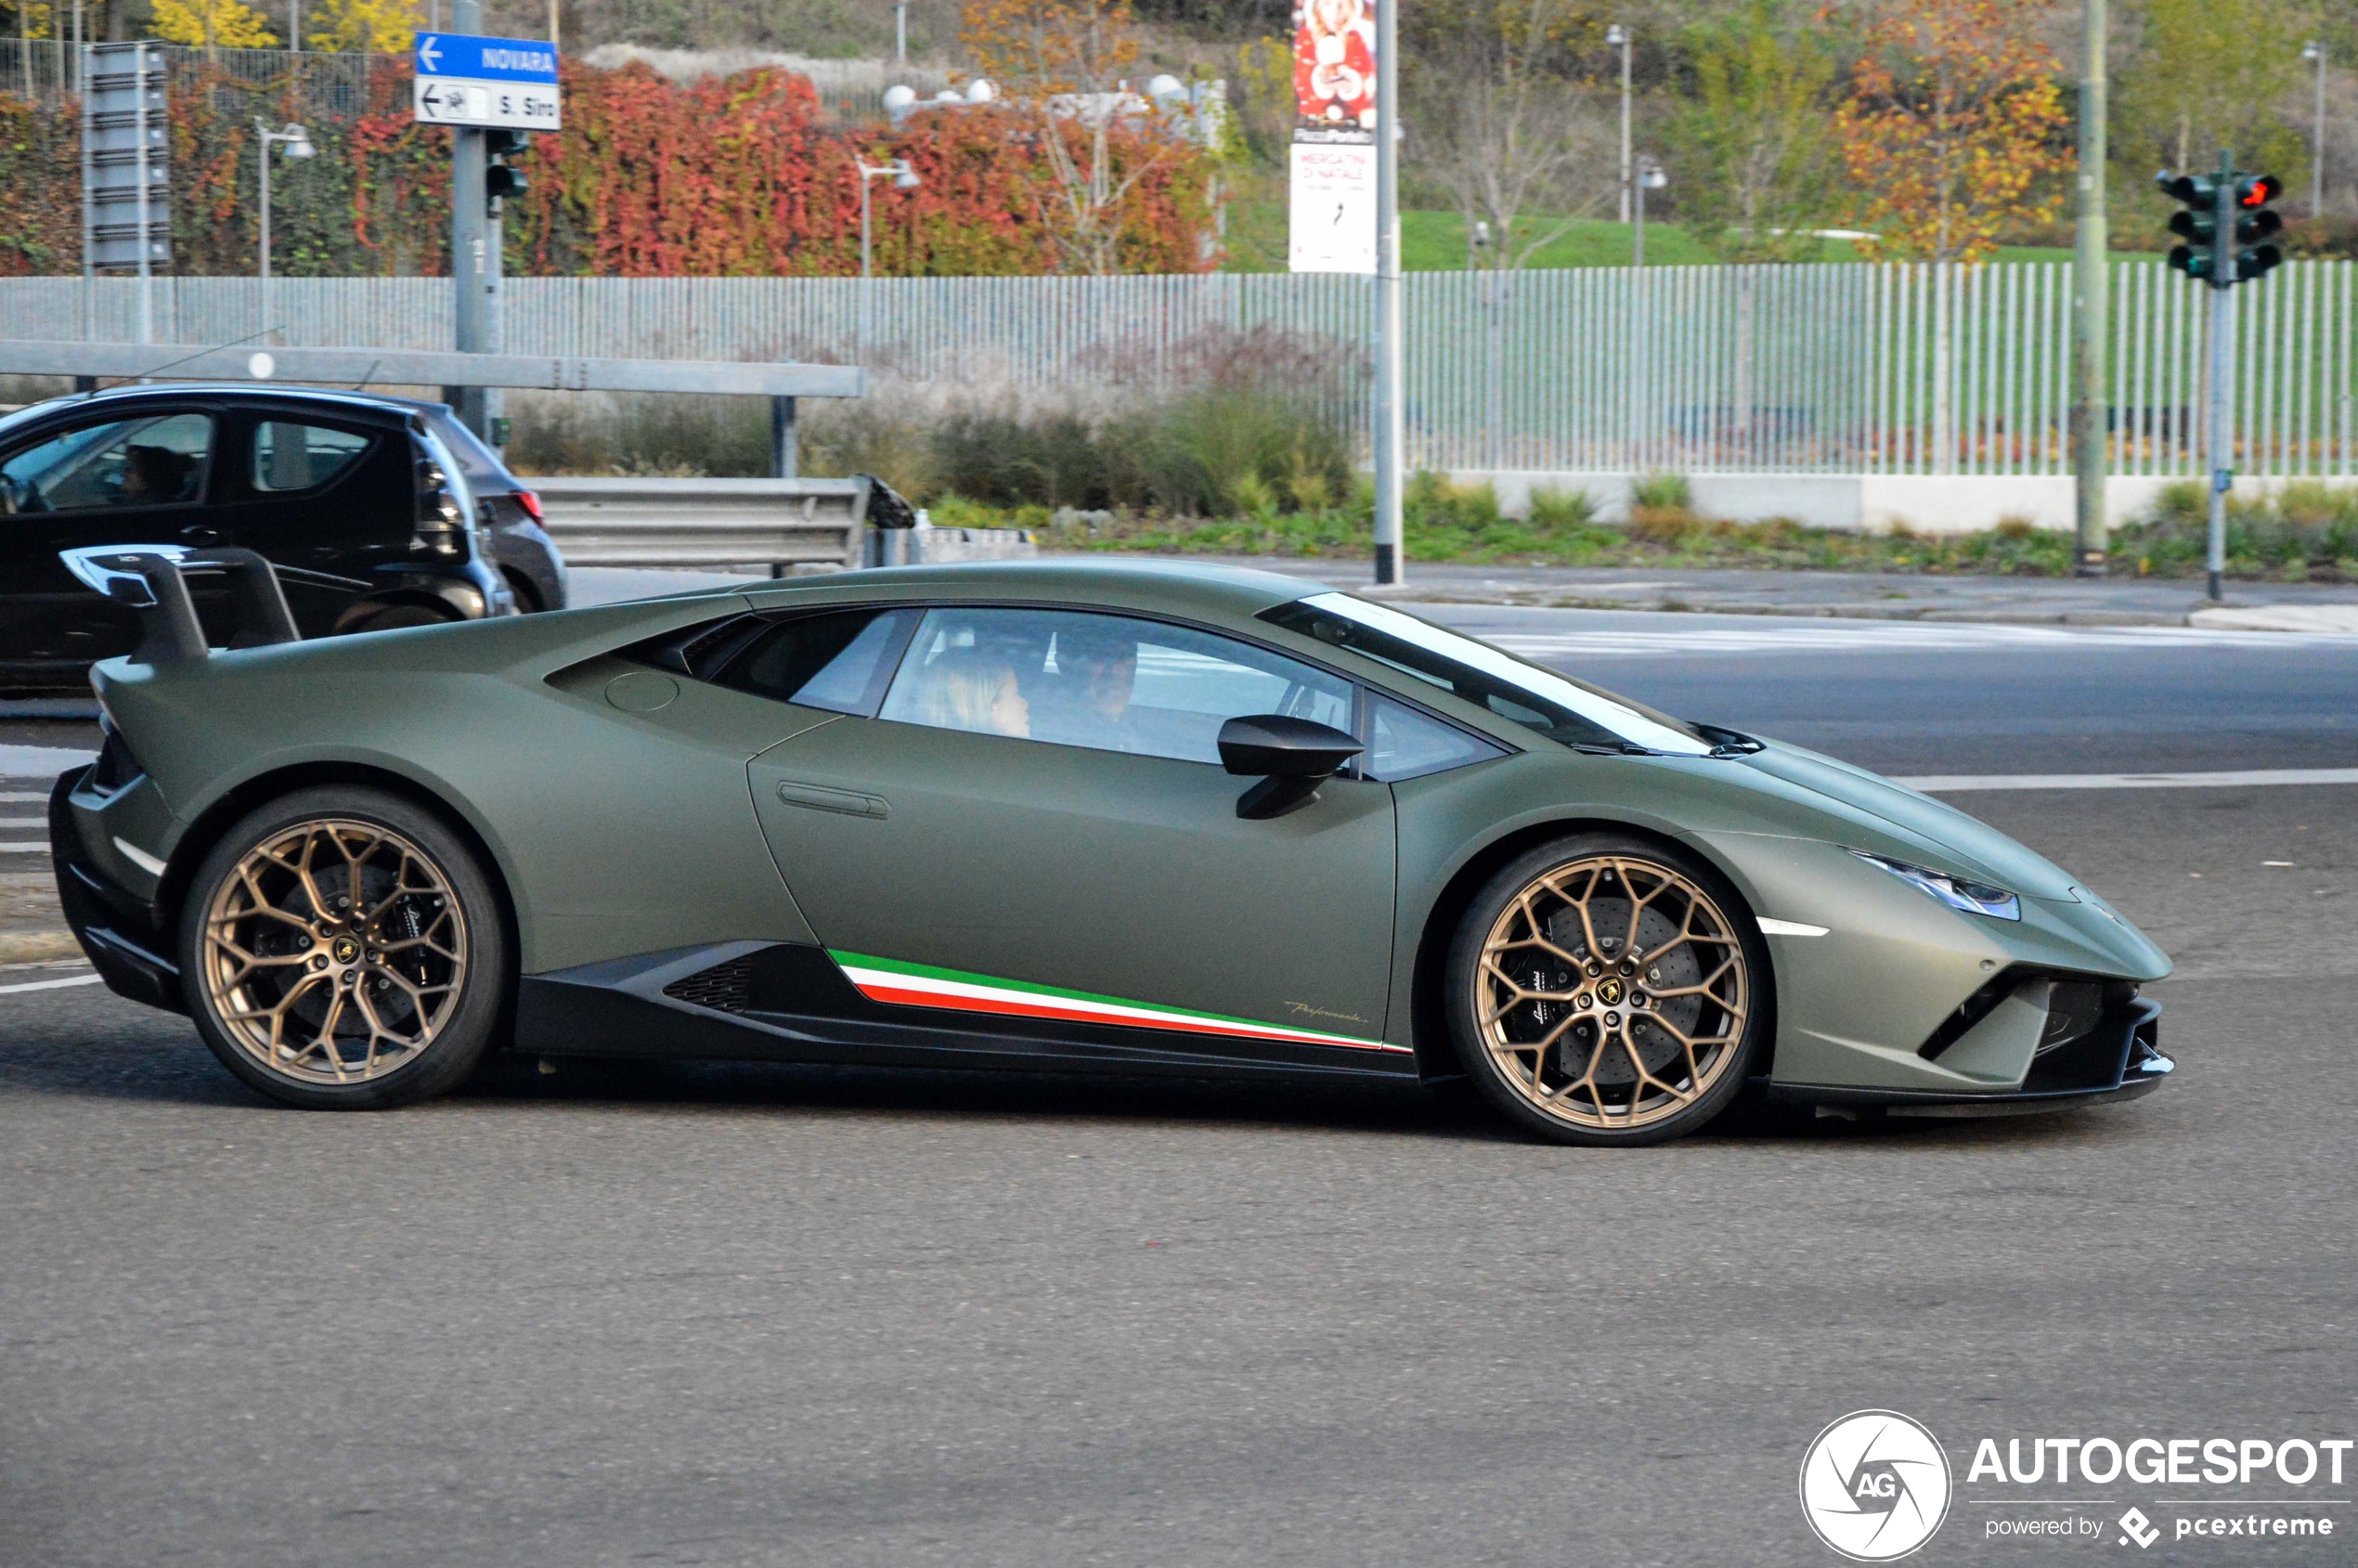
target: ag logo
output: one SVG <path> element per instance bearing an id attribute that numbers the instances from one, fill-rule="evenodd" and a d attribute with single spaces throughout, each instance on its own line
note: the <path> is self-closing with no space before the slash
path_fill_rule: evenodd
<path id="1" fill-rule="evenodd" d="M 1951 1475 L 1946 1455 L 1929 1431 L 1905 1415 L 1870 1409 L 1846 1416 L 1826 1427 L 1807 1447 L 1800 1474 L 1800 1497 L 1806 1518 L 1821 1541 L 1840 1555 L 1860 1562 L 1886 1562 L 1911 1554 L 1933 1536 L 1944 1519 L 1951 1496 Z"/>

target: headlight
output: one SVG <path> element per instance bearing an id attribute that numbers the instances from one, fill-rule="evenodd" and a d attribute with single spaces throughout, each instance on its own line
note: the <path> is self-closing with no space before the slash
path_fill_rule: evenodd
<path id="1" fill-rule="evenodd" d="M 1945 873 L 1901 862 L 1861 850 L 1852 849 L 1851 854 L 1906 882 L 1952 908 L 2001 919 L 2017 921 L 2022 917 L 2018 895 L 2003 888 L 1967 881 Z"/>

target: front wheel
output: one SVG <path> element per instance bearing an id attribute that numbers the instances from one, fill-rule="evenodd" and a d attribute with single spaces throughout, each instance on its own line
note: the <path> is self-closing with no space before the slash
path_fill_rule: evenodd
<path id="1" fill-rule="evenodd" d="M 1562 1144 L 1630 1145 L 1665 1141 L 1694 1131 L 1718 1114 L 1740 1089 L 1763 1027 L 1766 955 L 1756 927 L 1723 878 L 1704 864 L 1659 844 L 1616 835 L 1580 835 L 1540 847 L 1501 869 L 1482 890 L 1464 917 L 1451 952 L 1446 1000 L 1454 1043 L 1470 1075 L 1494 1106 L 1524 1129 Z"/>
<path id="2" fill-rule="evenodd" d="M 383 1109 L 443 1093 L 470 1076 L 493 1042 L 512 959 L 493 886 L 467 845 L 434 815 L 397 797 L 357 786 L 330 786 L 301 791 L 259 809 L 233 827 L 206 857 L 192 882 L 181 923 L 180 952 L 190 1014 L 209 1048 L 240 1079 L 274 1098 L 312 1108 Z"/>

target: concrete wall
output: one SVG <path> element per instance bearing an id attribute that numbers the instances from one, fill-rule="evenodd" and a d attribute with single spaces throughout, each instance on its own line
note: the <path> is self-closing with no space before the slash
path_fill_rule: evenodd
<path id="1" fill-rule="evenodd" d="M 1710 517 L 1747 523 L 1786 518 L 1807 525 L 1852 531 L 1888 529 L 1898 523 L 1924 533 L 1963 533 L 1989 528 L 2009 518 L 2022 518 L 2040 527 L 2068 530 L 2074 525 L 2075 482 L 2066 476 L 1951 475 L 1948 476 L 1799 473 L 1699 473 L 1687 476 L 1696 512 Z M 1598 504 L 1600 520 L 1626 519 L 1633 475 L 1604 472 L 1452 470 L 1449 477 L 1462 486 L 1490 482 L 1508 515 L 1525 516 L 1534 492 L 1587 492 Z M 2108 525 L 2126 523 L 2150 508 L 2164 488 L 2183 479 L 2148 476 L 2115 476 L 2105 487 Z M 2236 497 L 2258 499 L 2300 480 L 2243 478 L 2235 484 Z M 2358 477 L 2323 479 L 2336 488 L 2358 489 Z"/>

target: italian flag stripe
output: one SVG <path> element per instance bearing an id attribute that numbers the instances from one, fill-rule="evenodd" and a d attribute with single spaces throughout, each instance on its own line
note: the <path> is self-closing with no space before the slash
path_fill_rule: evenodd
<path id="1" fill-rule="evenodd" d="M 1410 1048 L 1384 1042 L 1289 1027 L 1205 1012 L 1162 1006 L 908 962 L 830 950 L 831 955 L 865 997 L 880 1003 L 1213 1035 L 1233 1036 L 1406 1054 Z"/>

